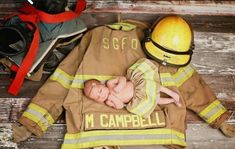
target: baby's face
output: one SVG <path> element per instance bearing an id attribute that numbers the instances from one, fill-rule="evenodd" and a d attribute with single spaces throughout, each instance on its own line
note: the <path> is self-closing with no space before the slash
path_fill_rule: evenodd
<path id="1" fill-rule="evenodd" d="M 109 89 L 104 85 L 100 83 L 94 83 L 90 84 L 92 85 L 89 95 L 89 98 L 93 99 L 98 102 L 103 103 L 108 97 L 109 93 Z"/>

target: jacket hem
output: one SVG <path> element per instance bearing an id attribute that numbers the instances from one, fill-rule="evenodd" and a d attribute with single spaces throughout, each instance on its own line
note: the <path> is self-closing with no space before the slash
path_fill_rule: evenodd
<path id="1" fill-rule="evenodd" d="M 183 133 L 170 129 L 162 128 L 158 128 L 160 129 L 156 129 L 134 130 L 103 130 L 89 131 L 72 134 L 68 133 L 65 135 L 64 142 L 62 146 L 62 149 L 77 149 L 93 147 L 100 146 L 109 146 L 136 145 L 164 145 L 175 144 L 184 147 L 186 146 L 185 136 Z"/>

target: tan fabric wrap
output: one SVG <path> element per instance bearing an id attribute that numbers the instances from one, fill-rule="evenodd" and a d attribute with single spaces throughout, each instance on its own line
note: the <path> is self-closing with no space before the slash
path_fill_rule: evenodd
<path id="1" fill-rule="evenodd" d="M 139 60 L 132 66 L 135 68 L 130 67 L 127 71 L 127 79 L 132 81 L 134 85 L 134 96 L 131 100 L 127 105 L 127 110 L 134 113 L 138 115 L 140 115 L 146 118 L 152 113 L 155 108 L 157 100 L 160 98 L 160 82 L 159 78 L 158 69 L 155 64 L 150 61 L 152 60 L 144 59 L 144 58 Z M 154 101 L 150 101 L 152 96 L 155 97 Z M 140 70 L 143 69 L 143 66 L 148 69 Z M 136 108 L 139 108 L 136 113 L 135 110 Z M 152 88 L 157 88 L 153 90 L 152 89 Z M 140 113 L 138 111 L 139 109 Z M 147 84 L 150 83 L 152 84 Z"/>

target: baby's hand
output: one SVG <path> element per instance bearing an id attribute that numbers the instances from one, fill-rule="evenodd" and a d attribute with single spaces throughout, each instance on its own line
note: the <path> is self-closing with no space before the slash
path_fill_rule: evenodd
<path id="1" fill-rule="evenodd" d="M 114 95 L 111 93 L 110 92 L 108 99 L 105 101 L 106 105 L 107 105 L 116 109 L 122 109 L 124 107 L 124 103 Z"/>
<path id="2" fill-rule="evenodd" d="M 113 91 L 117 93 L 121 92 L 121 90 L 125 87 L 127 82 L 126 77 L 120 76 L 115 79 L 108 82 L 109 83 L 113 85 L 114 87 L 113 86 Z"/>
<path id="3" fill-rule="evenodd" d="M 119 84 L 117 84 L 117 86 L 113 88 L 114 92 L 119 93 L 120 93 L 123 88 L 123 85 Z"/>
<path id="4" fill-rule="evenodd" d="M 110 100 L 106 100 L 105 103 L 107 105 L 111 107 L 115 108 L 115 104 Z"/>

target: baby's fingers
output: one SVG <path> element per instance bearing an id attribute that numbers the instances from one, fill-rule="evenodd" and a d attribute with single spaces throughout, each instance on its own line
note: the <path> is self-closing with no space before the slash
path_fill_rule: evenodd
<path id="1" fill-rule="evenodd" d="M 119 93 L 121 91 L 122 87 L 121 85 L 117 85 L 113 90 L 117 93 Z"/>
<path id="2" fill-rule="evenodd" d="M 182 104 L 178 101 L 179 102 L 175 101 L 174 102 L 178 107 L 182 107 Z"/>

